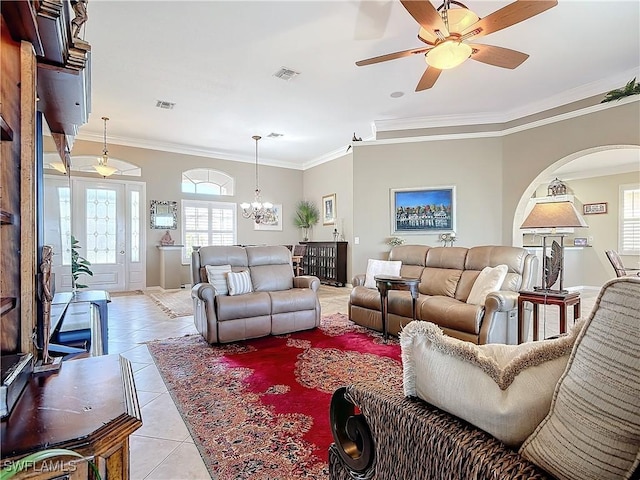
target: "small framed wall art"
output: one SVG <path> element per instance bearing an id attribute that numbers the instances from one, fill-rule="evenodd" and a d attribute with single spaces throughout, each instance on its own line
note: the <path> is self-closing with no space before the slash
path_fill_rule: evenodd
<path id="1" fill-rule="evenodd" d="M 599 203 L 591 203 L 583 205 L 583 215 L 596 214 L 604 214 L 608 213 L 608 202 L 601 202 Z"/>
<path id="2" fill-rule="evenodd" d="M 322 197 L 322 211 L 323 225 L 334 225 L 336 220 L 336 194 L 330 194 Z"/>
<path id="3" fill-rule="evenodd" d="M 266 217 L 260 224 L 254 222 L 254 230 L 265 231 L 283 231 L 282 214 L 282 204 L 274 204 L 271 210 L 271 214 Z"/>

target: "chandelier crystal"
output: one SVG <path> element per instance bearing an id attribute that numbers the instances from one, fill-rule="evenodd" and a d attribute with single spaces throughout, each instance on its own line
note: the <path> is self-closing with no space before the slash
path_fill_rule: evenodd
<path id="1" fill-rule="evenodd" d="M 254 201 L 250 203 L 245 202 L 240 204 L 243 218 L 254 220 L 256 224 L 264 223 L 274 218 L 273 204 L 269 202 L 262 202 L 261 195 L 261 191 L 259 187 L 258 166 L 258 141 L 262 138 L 256 135 L 252 137 L 256 141 L 255 166 L 255 183 L 256 187 L 254 193 Z"/>
<path id="2" fill-rule="evenodd" d="M 101 176 L 106 177 L 110 176 L 116 172 L 118 169 L 107 165 L 108 158 L 107 141 L 107 121 L 110 119 L 107 117 L 101 117 L 104 122 L 104 138 L 103 155 L 100 157 L 98 157 L 98 164 L 93 167 Z"/>

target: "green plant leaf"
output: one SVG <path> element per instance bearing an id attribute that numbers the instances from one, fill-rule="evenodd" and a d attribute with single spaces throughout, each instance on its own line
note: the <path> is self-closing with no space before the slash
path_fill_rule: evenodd
<path id="1" fill-rule="evenodd" d="M 294 225 L 298 228 L 309 228 L 318 223 L 320 216 L 319 210 L 313 202 L 306 200 L 301 200 L 296 207 L 296 214 L 293 221 Z"/>

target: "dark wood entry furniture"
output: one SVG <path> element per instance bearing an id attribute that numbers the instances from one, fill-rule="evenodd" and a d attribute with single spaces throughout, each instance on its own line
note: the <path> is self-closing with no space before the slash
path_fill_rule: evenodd
<path id="1" fill-rule="evenodd" d="M 518 299 L 518 344 L 524 342 L 524 302 L 530 302 L 533 306 L 533 340 L 538 341 L 539 317 L 538 305 L 557 305 L 560 309 L 560 326 L 559 324 L 560 333 L 566 333 L 566 313 L 567 307 L 573 306 L 573 311 L 574 321 L 580 317 L 580 297 L 579 292 L 559 293 L 535 291 L 520 291 Z"/>
<path id="2" fill-rule="evenodd" d="M 306 254 L 303 259 L 304 273 L 307 275 L 313 275 L 318 277 L 322 283 L 338 286 L 344 286 L 347 282 L 347 246 L 348 242 L 299 242 L 307 246 Z"/>
<path id="3" fill-rule="evenodd" d="M 135 389 L 131 364 L 126 358 L 116 355 L 109 355 L 65 362 L 58 374 L 32 376 L 10 416 L 1 423 L 1 441 L 3 462 L 10 462 L 31 453 L 50 448 L 64 448 L 73 450 L 84 456 L 93 457 L 103 479 L 127 480 L 129 476 L 129 436 L 143 424 Z M 64 472 L 51 470 L 48 475 L 36 477 L 43 480 L 65 478 Z"/>
<path id="4" fill-rule="evenodd" d="M 419 287 L 420 279 L 416 278 L 380 275 L 376 275 L 374 278 L 377 287 L 380 293 L 381 303 L 381 314 L 383 333 L 383 337 L 386 343 L 388 339 L 388 291 L 392 290 L 409 291 L 412 297 L 412 319 L 416 321 L 416 301 L 419 295 Z"/>

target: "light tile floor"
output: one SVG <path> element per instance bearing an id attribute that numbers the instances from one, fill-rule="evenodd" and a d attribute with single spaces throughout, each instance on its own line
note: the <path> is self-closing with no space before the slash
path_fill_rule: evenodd
<path id="1" fill-rule="evenodd" d="M 109 354 L 121 354 L 132 362 L 138 396 L 143 418 L 143 426 L 131 436 L 131 476 L 133 480 L 185 479 L 194 480 L 211 478 L 187 429 L 149 353 L 145 342 L 155 339 L 167 338 L 197 333 L 191 316 L 171 319 L 146 295 L 114 296 L 109 306 Z M 319 294 L 323 314 L 347 313 L 347 305 L 350 289 L 322 286 Z M 548 307 L 541 310 L 541 324 L 546 320 L 546 337 L 558 332 L 558 307 Z M 597 296 L 597 290 L 582 291 L 582 316 L 589 315 Z M 532 339 L 530 330 L 528 339 Z"/>

